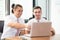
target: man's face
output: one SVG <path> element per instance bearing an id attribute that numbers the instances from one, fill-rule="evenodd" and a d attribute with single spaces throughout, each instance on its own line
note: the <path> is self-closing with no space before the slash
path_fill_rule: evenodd
<path id="1" fill-rule="evenodd" d="M 15 9 L 15 13 L 17 17 L 20 17 L 22 15 L 23 9 L 24 8 L 18 7 Z"/>
<path id="2" fill-rule="evenodd" d="M 41 9 L 39 7 L 38 9 L 34 9 L 34 15 L 36 18 L 40 18 L 42 13 Z"/>

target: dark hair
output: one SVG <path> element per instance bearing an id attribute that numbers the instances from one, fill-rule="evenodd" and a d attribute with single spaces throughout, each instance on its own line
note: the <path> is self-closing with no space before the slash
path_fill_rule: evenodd
<path id="1" fill-rule="evenodd" d="M 15 13 L 13 11 L 15 4 L 12 4 L 12 13 Z"/>
<path id="2" fill-rule="evenodd" d="M 41 7 L 39 6 L 35 6 L 33 9 L 34 12 L 34 9 L 41 9 Z"/>
<path id="3" fill-rule="evenodd" d="M 14 5 L 16 4 L 12 4 L 12 13 L 14 13 L 13 9 L 17 9 L 15 8 L 19 7 L 23 8 L 22 5 L 18 4 Z"/>

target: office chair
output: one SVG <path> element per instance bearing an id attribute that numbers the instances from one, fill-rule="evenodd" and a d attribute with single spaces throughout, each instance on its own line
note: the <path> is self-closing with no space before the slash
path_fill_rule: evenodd
<path id="1" fill-rule="evenodd" d="M 3 33 L 4 21 L 0 21 L 0 33 Z"/>

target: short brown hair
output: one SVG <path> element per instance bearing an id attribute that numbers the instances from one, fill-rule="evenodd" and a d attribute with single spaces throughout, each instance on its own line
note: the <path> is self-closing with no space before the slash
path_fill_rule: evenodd
<path id="1" fill-rule="evenodd" d="M 39 6 L 35 6 L 33 9 L 34 12 L 34 9 L 40 9 L 41 11 L 41 7 Z"/>
<path id="2" fill-rule="evenodd" d="M 16 3 L 15 8 L 20 7 L 22 8 L 22 5 L 18 4 L 17 5 Z"/>
<path id="3" fill-rule="evenodd" d="M 14 7 L 16 9 L 18 7 L 24 8 L 21 6 L 23 5 L 18 4 L 14 5 L 16 4 L 12 4 L 12 13 L 15 13 L 13 11 Z"/>

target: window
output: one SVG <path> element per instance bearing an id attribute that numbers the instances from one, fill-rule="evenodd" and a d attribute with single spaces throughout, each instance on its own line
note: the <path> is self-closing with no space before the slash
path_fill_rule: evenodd
<path id="1" fill-rule="evenodd" d="M 5 14 L 5 0 L 0 0 L 0 20 L 4 20 Z"/>

